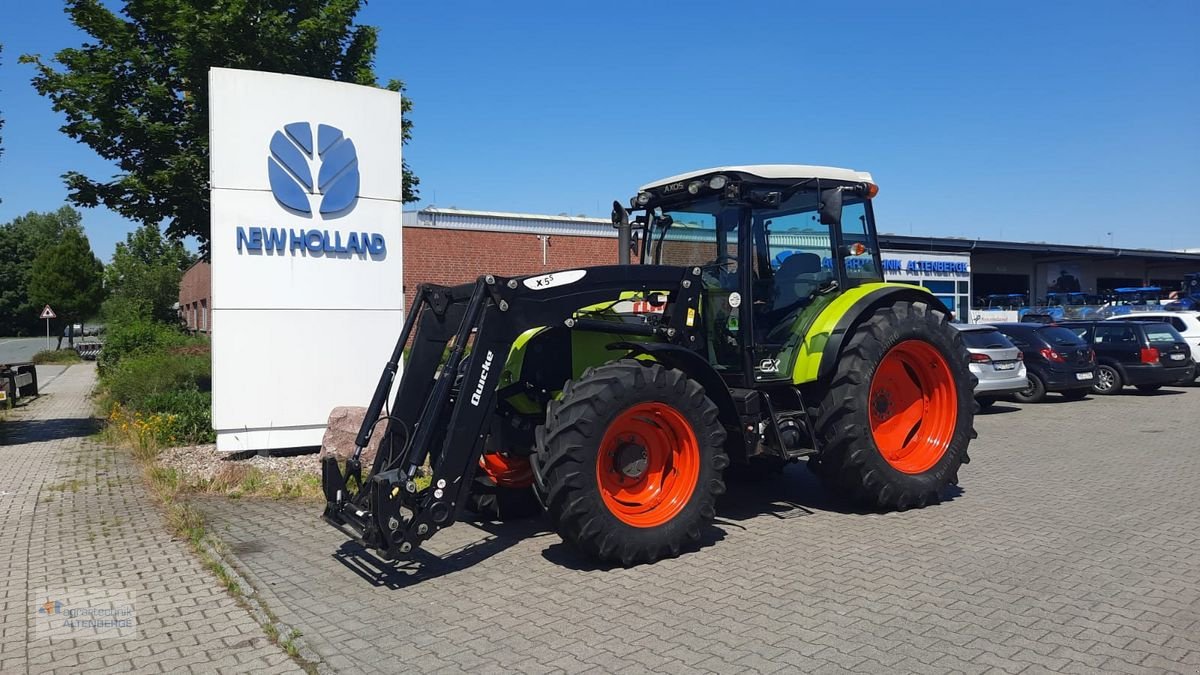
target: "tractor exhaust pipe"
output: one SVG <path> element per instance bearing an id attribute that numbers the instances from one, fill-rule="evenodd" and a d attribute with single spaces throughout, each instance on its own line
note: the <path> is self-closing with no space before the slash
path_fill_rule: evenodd
<path id="1" fill-rule="evenodd" d="M 631 227 L 628 212 L 622 204 L 618 201 L 613 202 L 612 218 L 613 226 L 618 230 L 618 263 L 621 265 L 627 265 L 631 264 L 630 254 L 631 248 Z"/>

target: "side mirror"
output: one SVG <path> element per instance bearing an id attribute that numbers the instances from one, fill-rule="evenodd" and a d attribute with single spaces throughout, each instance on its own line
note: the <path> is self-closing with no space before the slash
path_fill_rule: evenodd
<path id="1" fill-rule="evenodd" d="M 824 225 L 830 225 L 837 226 L 841 224 L 843 205 L 842 189 L 840 187 L 821 191 L 820 195 L 819 218 L 819 222 Z"/>
<path id="2" fill-rule="evenodd" d="M 627 228 L 630 222 L 628 212 L 620 202 L 614 200 L 611 216 L 613 226 L 618 229 L 623 227 Z"/>

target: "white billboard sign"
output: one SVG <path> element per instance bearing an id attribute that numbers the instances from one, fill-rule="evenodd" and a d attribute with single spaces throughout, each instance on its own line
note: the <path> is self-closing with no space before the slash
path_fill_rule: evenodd
<path id="1" fill-rule="evenodd" d="M 319 445 L 329 411 L 337 405 L 364 405 L 370 400 L 378 371 L 389 356 L 403 319 L 401 228 L 402 224 L 401 94 L 380 89 L 311 78 L 241 70 L 210 69 L 210 142 L 213 382 L 213 420 L 219 451 L 263 450 Z"/>

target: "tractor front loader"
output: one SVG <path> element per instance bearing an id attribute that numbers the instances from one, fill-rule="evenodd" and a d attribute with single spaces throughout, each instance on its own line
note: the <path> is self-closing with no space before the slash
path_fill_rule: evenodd
<path id="1" fill-rule="evenodd" d="M 957 476 L 973 434 L 973 380 L 965 349 L 945 307 L 924 288 L 883 282 L 871 200 L 878 191 L 868 173 L 794 164 L 700 170 L 647 185 L 629 202 L 637 217 L 616 201 L 613 212 L 620 264 L 509 278 L 489 274 L 461 287 L 422 285 L 377 387 L 349 461 L 323 460 L 324 519 L 389 559 L 404 558 L 440 529 L 452 525 L 464 507 L 503 519 L 544 509 L 560 536 L 594 558 L 630 565 L 676 555 L 697 542 L 724 489 L 723 472 L 730 467 L 768 474 L 803 458 L 830 488 L 875 509 L 903 509 L 936 503 Z M 362 467 L 361 454 L 383 416 L 390 424 L 371 467 Z M 389 410 L 387 402 L 403 360 L 403 373 Z"/>

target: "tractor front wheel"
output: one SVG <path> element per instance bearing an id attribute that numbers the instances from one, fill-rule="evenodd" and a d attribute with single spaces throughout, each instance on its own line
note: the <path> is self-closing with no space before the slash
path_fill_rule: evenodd
<path id="1" fill-rule="evenodd" d="M 920 302 L 901 302 L 876 310 L 870 318 L 858 326 L 841 355 L 833 377 L 819 408 L 816 425 L 822 446 L 814 468 L 828 486 L 873 508 L 905 509 L 939 502 L 946 486 L 957 483 L 958 468 L 966 461 L 968 444 L 973 435 L 975 377 L 969 372 L 969 357 L 958 331 L 948 323 L 946 315 Z"/>
<path id="2" fill-rule="evenodd" d="M 532 517 L 541 513 L 542 509 L 533 490 L 533 474 L 528 458 L 497 453 L 481 454 L 478 470 L 466 503 L 467 508 L 486 520 L 508 521 Z"/>
<path id="3" fill-rule="evenodd" d="M 716 497 L 725 491 L 721 473 L 729 461 L 723 450 L 726 433 L 718 419 L 718 410 L 699 384 L 678 370 L 634 360 L 621 360 L 586 370 L 579 379 L 566 384 L 562 399 L 549 405 L 537 462 L 545 483 L 547 512 L 562 538 L 590 556 L 627 566 L 677 555 L 700 540 L 703 523 L 714 519 Z"/>

